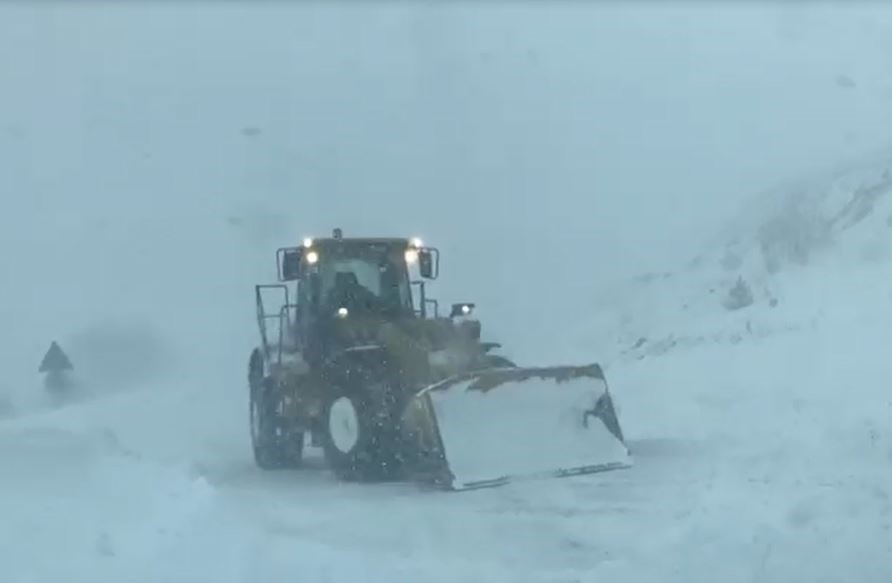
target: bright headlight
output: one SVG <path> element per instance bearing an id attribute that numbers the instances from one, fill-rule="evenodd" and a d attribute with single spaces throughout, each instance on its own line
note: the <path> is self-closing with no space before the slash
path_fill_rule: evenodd
<path id="1" fill-rule="evenodd" d="M 337 311 L 337 313 L 338 317 L 342 318 L 346 318 L 349 314 L 348 308 L 344 307 L 340 307 Z"/>
<path id="2" fill-rule="evenodd" d="M 418 251 L 414 249 L 408 249 L 405 253 L 405 261 L 409 264 L 413 264 L 417 262 L 418 258 Z"/>
<path id="3" fill-rule="evenodd" d="M 423 240 L 417 237 L 413 237 L 410 241 L 411 245 L 416 248 L 420 248 L 423 247 Z"/>
<path id="4" fill-rule="evenodd" d="M 309 237 L 303 239 L 303 247 L 308 248 L 312 247 L 313 243 L 313 239 Z"/>
<path id="5" fill-rule="evenodd" d="M 311 251 L 306 254 L 306 259 L 309 264 L 313 265 L 317 263 L 319 258 L 318 253 L 314 251 Z"/>

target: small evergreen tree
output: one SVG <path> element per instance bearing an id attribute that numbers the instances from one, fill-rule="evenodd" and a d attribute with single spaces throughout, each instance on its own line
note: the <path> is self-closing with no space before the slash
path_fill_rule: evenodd
<path id="1" fill-rule="evenodd" d="M 722 302 L 724 307 L 729 310 L 735 310 L 744 308 L 753 304 L 754 298 L 750 287 L 743 278 L 739 276 L 736 283 L 729 291 L 727 295 Z"/>

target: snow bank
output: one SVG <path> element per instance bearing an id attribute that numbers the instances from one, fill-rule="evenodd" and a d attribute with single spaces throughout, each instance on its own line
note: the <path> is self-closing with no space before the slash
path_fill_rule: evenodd
<path id="1" fill-rule="evenodd" d="M 4 517 L 0 534 L 0 573 L 5 581 L 89 580 L 93 581 L 132 580 L 133 574 L 150 569 L 167 547 L 175 546 L 185 527 L 214 506 L 214 491 L 205 480 L 181 467 L 161 465 L 141 458 L 138 454 L 120 448 L 109 435 L 35 427 L 0 430 L 0 457 L 3 463 L 3 478 L 0 482 L 0 516 Z"/>

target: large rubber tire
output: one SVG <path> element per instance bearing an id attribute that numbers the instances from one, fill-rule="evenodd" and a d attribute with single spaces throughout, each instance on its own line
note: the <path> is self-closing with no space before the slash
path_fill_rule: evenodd
<path id="1" fill-rule="evenodd" d="M 281 396 L 269 378 L 264 376 L 262 355 L 256 350 L 252 355 L 249 367 L 250 398 L 249 403 L 249 419 L 253 453 L 256 465 L 263 470 L 271 470 L 297 468 L 301 465 L 304 446 L 304 432 L 295 431 L 290 422 L 281 415 Z"/>
<path id="2" fill-rule="evenodd" d="M 326 397 L 321 421 L 323 451 L 328 464 L 339 479 L 350 481 L 385 481 L 399 479 L 403 466 L 403 447 L 400 437 L 399 421 L 402 413 L 399 402 L 382 382 L 373 382 L 365 386 L 350 383 L 330 387 Z"/>

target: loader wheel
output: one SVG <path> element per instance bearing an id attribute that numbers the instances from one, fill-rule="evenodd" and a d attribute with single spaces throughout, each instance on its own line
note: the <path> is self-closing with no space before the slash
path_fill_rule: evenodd
<path id="1" fill-rule="evenodd" d="M 263 377 L 262 369 L 258 369 L 258 360 L 252 355 L 249 374 L 250 392 L 250 426 L 253 452 L 255 461 L 258 467 L 264 470 L 273 470 L 299 467 L 302 460 L 304 441 L 304 432 L 294 431 L 287 419 L 281 415 L 281 404 L 278 392 L 269 379 Z M 262 357 L 259 364 L 262 367 Z"/>
<path id="2" fill-rule="evenodd" d="M 381 481 L 394 479 L 399 475 L 401 464 L 399 433 L 399 418 L 395 401 L 388 397 L 386 390 L 379 385 L 364 390 L 351 390 L 332 386 L 325 403 L 322 419 L 322 447 L 328 464 L 340 479 L 352 481 Z"/>

